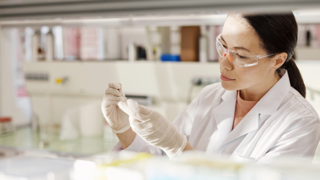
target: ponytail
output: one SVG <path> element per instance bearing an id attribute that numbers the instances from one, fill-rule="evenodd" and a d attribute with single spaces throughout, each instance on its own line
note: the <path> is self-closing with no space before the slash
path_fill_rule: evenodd
<path id="1" fill-rule="evenodd" d="M 283 64 L 279 69 L 286 69 L 289 76 L 291 86 L 295 89 L 305 98 L 306 96 L 306 88 L 303 79 L 299 70 L 293 58 L 291 58 L 291 59 Z"/>

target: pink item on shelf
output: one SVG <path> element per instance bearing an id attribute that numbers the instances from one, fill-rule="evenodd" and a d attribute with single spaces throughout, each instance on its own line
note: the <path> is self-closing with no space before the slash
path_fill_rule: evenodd
<path id="1" fill-rule="evenodd" d="M 79 28 L 69 27 L 63 29 L 63 45 L 64 55 L 64 59 L 69 60 L 75 60 L 79 58 L 79 38 L 80 34 L 79 32 Z"/>
<path id="2" fill-rule="evenodd" d="M 80 58 L 83 60 L 98 60 L 98 28 L 96 27 L 82 27 L 80 31 L 81 36 L 80 41 Z"/>
<path id="3" fill-rule="evenodd" d="M 318 25 L 315 25 L 315 36 L 318 48 L 320 45 L 320 24 L 316 24 Z"/>

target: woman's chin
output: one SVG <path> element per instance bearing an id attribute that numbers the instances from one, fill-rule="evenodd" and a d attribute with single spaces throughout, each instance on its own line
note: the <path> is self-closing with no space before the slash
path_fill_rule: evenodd
<path id="1" fill-rule="evenodd" d="M 228 83 L 228 82 L 221 81 L 221 84 L 223 88 L 229 91 L 234 91 L 239 89 L 232 83 Z"/>

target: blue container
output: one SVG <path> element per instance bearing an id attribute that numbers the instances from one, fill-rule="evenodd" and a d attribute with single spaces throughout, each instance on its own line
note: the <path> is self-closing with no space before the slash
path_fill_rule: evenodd
<path id="1" fill-rule="evenodd" d="M 160 58 L 160 60 L 166 62 L 164 61 L 179 62 L 180 60 L 180 55 L 165 54 L 162 54 Z"/>

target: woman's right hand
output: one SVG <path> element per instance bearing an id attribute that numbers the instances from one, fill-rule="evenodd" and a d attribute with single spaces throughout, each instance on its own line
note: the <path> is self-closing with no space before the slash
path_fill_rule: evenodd
<path id="1" fill-rule="evenodd" d="M 143 140 L 151 145 L 155 146 L 162 149 L 170 158 L 174 158 L 179 156 L 184 150 L 191 150 L 193 149 L 190 143 L 187 147 L 188 142 L 186 136 L 180 133 L 178 129 L 169 121 L 162 115 L 158 112 L 147 107 L 140 105 L 135 101 L 128 99 L 130 100 L 118 102 L 118 104 L 121 109 L 129 115 L 130 123 L 134 132 L 138 134 Z"/>
<path id="2" fill-rule="evenodd" d="M 102 113 L 104 117 L 112 129 L 115 134 L 122 133 L 130 129 L 129 116 L 119 108 L 118 103 L 118 102 L 122 101 L 126 102 L 126 98 L 122 90 L 122 85 L 119 83 L 109 83 L 108 88 L 106 91 L 102 101 L 101 106 Z"/>

